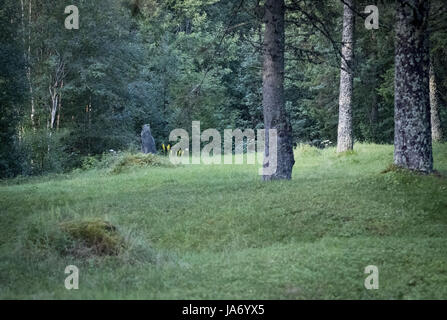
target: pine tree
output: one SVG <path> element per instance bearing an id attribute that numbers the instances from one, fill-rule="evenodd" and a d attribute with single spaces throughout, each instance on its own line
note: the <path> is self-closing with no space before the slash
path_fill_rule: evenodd
<path id="1" fill-rule="evenodd" d="M 397 4 L 395 31 L 396 35 L 395 44 L 395 115 L 394 164 L 407 169 L 429 173 L 433 170 L 433 162 L 430 116 L 429 81 L 429 42 L 428 25 L 429 1 L 411 0 L 399 0 Z"/>
<path id="2" fill-rule="evenodd" d="M 267 0 L 265 4 L 265 18 L 264 54 L 263 77 L 263 93 L 264 123 L 266 132 L 265 147 L 265 158 L 274 156 L 274 154 L 270 154 L 269 143 L 268 139 L 269 135 L 268 130 L 273 129 L 277 129 L 277 166 L 276 173 L 262 176 L 264 180 L 285 179 L 291 179 L 292 169 L 294 162 L 291 128 L 287 118 L 284 99 L 284 49 L 285 33 L 284 22 L 285 6 L 283 0 Z"/>

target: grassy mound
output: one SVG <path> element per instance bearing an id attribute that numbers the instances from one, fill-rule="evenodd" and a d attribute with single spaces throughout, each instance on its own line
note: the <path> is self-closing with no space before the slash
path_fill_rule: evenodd
<path id="1" fill-rule="evenodd" d="M 120 156 L 110 167 L 110 173 L 115 174 L 119 174 L 132 168 L 155 167 L 163 167 L 170 168 L 175 166 L 171 163 L 168 158 L 167 158 L 152 154 L 142 154 L 144 153 L 132 154 L 127 153 Z"/>
<path id="2" fill-rule="evenodd" d="M 175 256 L 164 251 L 155 249 L 149 242 L 146 236 L 137 230 L 136 226 L 118 226 L 98 217 L 85 217 L 73 216 L 71 220 L 61 221 L 61 215 L 51 215 L 44 217 L 40 215 L 30 217 L 24 221 L 21 227 L 21 233 L 23 237 L 18 239 L 17 244 L 13 250 L 15 255 L 22 255 L 36 261 L 40 261 L 50 256 L 61 262 L 70 261 L 77 265 L 82 265 L 94 263 L 103 263 L 108 260 L 120 265 L 148 265 L 154 266 L 175 261 Z"/>
<path id="3" fill-rule="evenodd" d="M 61 230 L 65 232 L 79 244 L 74 250 L 76 255 L 84 255 L 87 253 L 92 253 L 98 255 L 117 255 L 125 246 L 124 238 L 120 234 L 115 226 L 106 221 L 95 219 L 96 220 L 73 221 L 61 223 L 60 226 Z"/>

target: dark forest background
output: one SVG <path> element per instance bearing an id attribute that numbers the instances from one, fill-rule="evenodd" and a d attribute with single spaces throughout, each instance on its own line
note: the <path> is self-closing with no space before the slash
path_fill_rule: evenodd
<path id="1" fill-rule="evenodd" d="M 158 148 L 168 143 L 169 132 L 176 127 L 190 130 L 192 120 L 201 120 L 201 129 L 216 128 L 222 131 L 227 128 L 263 128 L 262 90 L 262 47 L 264 30 L 259 1 L 213 0 L 127 0 L 104 0 L 100 2 L 88 0 L 61 1 L 23 0 L 1 0 L 0 11 L 0 177 L 6 177 L 68 171 L 81 165 L 85 156 L 98 156 L 112 150 L 138 150 L 142 124 L 150 124 Z M 304 1 L 286 1 L 285 88 L 285 106 L 292 128 L 293 144 L 308 143 L 318 146 L 336 144 L 337 136 L 341 38 L 343 23 L 343 3 L 339 1 Z M 392 144 L 394 135 L 394 1 L 371 1 L 357 1 L 359 12 L 368 4 L 376 4 L 380 11 L 380 29 L 367 31 L 360 13 L 356 19 L 353 109 L 353 128 L 355 141 Z M 437 81 L 442 129 L 447 133 L 447 55 L 446 10 L 442 1 L 433 1 L 430 16 L 430 52 Z M 80 30 L 66 30 L 64 8 L 71 4 L 79 6 Z"/>

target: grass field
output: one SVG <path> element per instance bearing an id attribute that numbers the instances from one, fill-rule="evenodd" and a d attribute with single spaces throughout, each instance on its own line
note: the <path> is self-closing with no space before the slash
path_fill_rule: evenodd
<path id="1" fill-rule="evenodd" d="M 261 182 L 255 165 L 229 165 L 133 168 L 114 175 L 105 169 L 96 169 L 64 175 L 5 181 L 0 186 L 0 298 L 39 299 L 347 299 L 447 299 L 447 143 L 434 148 L 436 175 L 425 176 L 397 170 L 384 171 L 392 162 L 392 146 L 356 144 L 354 153 L 338 156 L 333 148 L 322 150 L 306 147 L 296 148 L 293 181 Z M 63 250 L 73 241 L 60 226 L 69 221 L 88 221 L 99 218 L 114 225 L 125 243 L 117 255 L 101 255 L 85 252 Z M 364 267 L 375 264 L 379 269 L 379 290 L 365 290 Z M 66 290 L 64 285 L 66 265 L 76 265 L 79 269 L 79 290 Z"/>

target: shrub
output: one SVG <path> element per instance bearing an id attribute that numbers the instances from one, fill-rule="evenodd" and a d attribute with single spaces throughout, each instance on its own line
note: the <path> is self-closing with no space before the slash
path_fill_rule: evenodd
<path id="1" fill-rule="evenodd" d="M 68 134 L 68 131 L 52 132 L 45 129 L 26 132 L 23 136 L 21 141 L 17 146 L 20 152 L 20 159 L 19 159 L 23 175 L 41 175 L 47 173 L 59 173 L 63 172 L 67 164 L 68 155 L 65 151 L 63 140 Z"/>
<path id="2" fill-rule="evenodd" d="M 92 169 L 97 167 L 99 163 L 99 161 L 96 157 L 92 156 L 87 156 L 82 159 L 81 169 L 83 170 L 87 170 Z"/>

